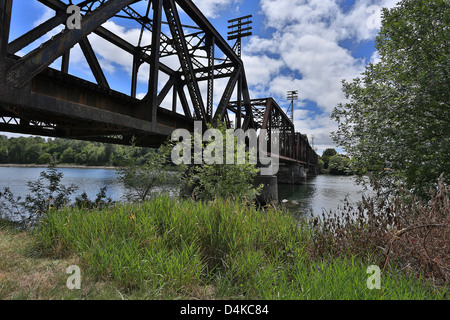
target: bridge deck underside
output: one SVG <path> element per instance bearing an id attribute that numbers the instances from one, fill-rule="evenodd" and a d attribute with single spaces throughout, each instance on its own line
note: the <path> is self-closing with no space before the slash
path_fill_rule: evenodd
<path id="1" fill-rule="evenodd" d="M 123 144 L 129 144 L 134 136 L 137 145 L 148 147 L 157 147 L 164 143 L 174 130 L 180 128 L 192 131 L 194 126 L 193 120 L 184 116 L 163 108 L 158 108 L 156 125 L 151 119 L 145 120 L 146 109 L 151 107 L 145 99 L 139 100 L 117 92 L 99 87 L 92 83 L 51 69 L 48 69 L 34 78 L 30 86 L 30 90 L 12 90 L 6 100 L 4 95 L 0 102 L 0 131 L 40 135 L 44 136 L 85 140 Z"/>

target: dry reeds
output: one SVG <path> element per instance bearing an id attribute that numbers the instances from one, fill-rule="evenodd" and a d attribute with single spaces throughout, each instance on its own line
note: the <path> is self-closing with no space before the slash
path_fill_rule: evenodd
<path id="1" fill-rule="evenodd" d="M 384 198 L 379 188 L 375 185 L 376 195 L 372 197 L 363 197 L 359 204 L 354 204 L 346 200 L 343 206 L 335 212 L 324 213 L 321 219 L 317 218 L 313 220 L 316 231 L 315 241 L 311 247 L 311 253 L 316 256 L 322 256 L 328 254 L 335 256 L 360 255 L 365 256 L 384 270 L 390 267 L 430 280 L 436 284 L 442 285 L 448 283 L 450 272 L 450 187 L 440 178 L 436 190 L 431 191 L 431 201 L 425 202 L 403 190 L 399 190 L 398 194 L 390 198 Z"/>

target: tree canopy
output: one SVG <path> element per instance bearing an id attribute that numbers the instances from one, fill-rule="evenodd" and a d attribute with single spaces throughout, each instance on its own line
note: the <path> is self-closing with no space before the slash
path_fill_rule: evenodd
<path id="1" fill-rule="evenodd" d="M 382 26 L 376 44 L 380 59 L 379 63 L 369 65 L 361 76 L 350 83 L 343 81 L 343 89 L 348 102 L 337 106 L 331 116 L 339 123 L 338 129 L 333 135 L 334 140 L 343 147 L 351 158 L 356 171 L 364 173 L 370 172 L 382 186 L 392 190 L 400 183 L 419 195 L 425 195 L 442 174 L 448 184 L 450 163 L 450 81 L 449 77 L 450 65 L 449 45 L 450 33 L 450 5 L 448 0 L 402 0 L 392 9 L 383 9 Z"/>

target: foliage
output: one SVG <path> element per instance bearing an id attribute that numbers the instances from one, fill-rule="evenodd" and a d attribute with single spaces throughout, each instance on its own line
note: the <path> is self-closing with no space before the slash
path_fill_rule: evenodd
<path id="1" fill-rule="evenodd" d="M 438 286 L 449 284 L 450 276 L 450 244 L 448 240 L 450 236 L 450 187 L 440 178 L 437 184 L 438 188 L 430 194 L 431 201 L 425 201 L 415 196 L 406 190 L 400 188 L 395 196 L 386 198 L 379 186 L 375 186 L 375 196 L 363 196 L 361 203 L 353 204 L 347 198 L 341 207 L 334 211 L 324 212 L 321 218 L 314 218 L 315 232 L 313 250 L 315 256 L 323 257 L 329 255 L 335 258 L 353 256 L 367 257 L 386 272 L 390 268 L 394 270 L 401 270 L 414 277 L 426 279 L 434 283 Z"/>
<path id="2" fill-rule="evenodd" d="M 229 199 L 227 198 L 238 199 L 244 199 L 251 202 L 260 193 L 262 186 L 255 187 L 254 180 L 259 172 L 259 168 L 249 162 L 250 152 L 245 151 L 245 164 L 238 164 L 238 152 L 234 152 L 234 164 L 227 164 L 226 157 L 226 146 L 224 142 L 222 151 L 223 158 L 222 163 L 205 164 L 193 167 L 188 174 L 187 180 L 190 185 L 194 187 L 193 192 L 194 198 L 208 201 L 218 198 Z M 226 123 L 219 121 L 217 128 L 221 133 L 223 137 L 226 137 Z M 209 141 L 204 147 L 204 149 L 214 145 L 215 141 Z M 238 142 L 237 137 L 234 137 L 234 150 L 237 150 Z M 212 129 L 212 125 L 208 125 L 208 129 Z"/>
<path id="3" fill-rule="evenodd" d="M 41 218 L 47 214 L 50 209 L 60 209 L 64 207 L 72 205 L 72 197 L 78 188 L 74 185 L 66 186 L 61 183 L 63 177 L 63 173 L 59 172 L 54 164 L 50 164 L 46 171 L 41 171 L 39 180 L 33 181 L 28 181 L 27 184 L 29 191 L 25 198 L 19 197 L 15 198 L 10 189 L 6 187 L 3 191 L 0 191 L 0 219 L 11 220 L 17 220 L 22 226 L 33 226 L 37 224 Z M 106 197 L 106 188 L 102 188 L 94 201 L 89 200 L 85 193 L 75 198 L 75 205 L 81 208 L 97 208 L 113 204 L 112 200 Z"/>
<path id="4" fill-rule="evenodd" d="M 333 156 L 329 159 L 329 163 L 328 165 L 330 174 L 339 175 L 350 175 L 352 174 L 351 167 L 351 159 L 344 155 L 340 155 L 338 154 Z"/>
<path id="5" fill-rule="evenodd" d="M 138 164 L 145 162 L 147 155 L 153 151 L 153 149 L 147 148 L 133 148 L 129 146 L 124 146 L 92 142 L 61 139 L 45 139 L 38 137 L 30 137 L 6 138 L 6 136 L 0 136 L 0 164 L 36 164 L 47 165 L 52 163 L 91 166 L 115 166 L 119 165 L 118 160 L 124 154 L 131 152 L 133 157 L 135 157 Z"/>
<path id="6" fill-rule="evenodd" d="M 49 249 L 55 254 L 68 253 L 77 255 L 84 264 L 79 267 L 91 278 L 112 282 L 120 290 L 129 295 L 140 295 L 150 299 L 196 298 L 201 299 L 241 299 L 260 300 L 283 299 L 425 299 L 442 298 L 441 294 L 434 292 L 417 280 L 394 273 L 382 274 L 383 287 L 380 291 L 367 289 L 367 264 L 355 258 L 342 258 L 332 259 L 312 258 L 307 247 L 312 241 L 307 225 L 294 219 L 291 214 L 272 208 L 262 211 L 241 201 L 217 200 L 208 203 L 195 201 L 191 199 L 179 200 L 165 196 L 159 196 L 150 202 L 120 205 L 102 210 L 87 211 L 69 208 L 50 212 L 35 235 L 42 249 Z"/>
<path id="7" fill-rule="evenodd" d="M 74 205 L 80 209 L 102 209 L 102 208 L 110 206 L 114 204 L 114 202 L 111 198 L 106 196 L 107 187 L 102 187 L 94 200 L 90 200 L 86 193 L 87 192 L 84 192 L 80 195 L 75 198 L 75 202 Z"/>
<path id="8" fill-rule="evenodd" d="M 141 202 L 152 199 L 155 195 L 167 192 L 169 187 L 175 189 L 176 185 L 180 183 L 181 179 L 181 173 L 184 173 L 185 167 L 182 165 L 176 167 L 169 164 L 170 144 L 166 143 L 157 150 L 153 150 L 145 155 L 145 161 L 141 164 L 135 156 L 138 148 L 134 146 L 117 161 L 121 165 L 117 171 L 117 176 L 127 190 L 125 196 L 128 201 L 135 202 Z"/>
<path id="9" fill-rule="evenodd" d="M 324 151 L 321 158 L 323 161 L 324 165 L 324 169 L 328 169 L 330 158 L 338 154 L 336 150 L 332 148 L 329 148 Z"/>
<path id="10" fill-rule="evenodd" d="M 79 188 L 73 184 L 67 187 L 61 184 L 61 181 L 63 174 L 57 171 L 56 167 L 53 164 L 48 167 L 47 172 L 44 171 L 40 173 L 40 178 L 35 181 L 31 181 L 27 182 L 30 193 L 25 198 L 21 204 L 27 211 L 36 215 L 40 215 L 47 212 L 51 208 L 59 209 L 70 203 L 70 196 Z M 49 184 L 44 184 L 46 180 Z"/>
<path id="11" fill-rule="evenodd" d="M 398 183 L 403 183 L 405 187 L 422 196 L 427 197 L 429 189 L 436 186 L 437 179 L 443 172 L 445 181 L 449 182 L 448 169 L 450 165 L 450 58 L 448 40 L 450 36 L 450 6 L 447 0 L 404 0 L 391 10 L 384 9 L 381 31 L 376 44 L 381 60 L 376 64 L 370 64 L 362 76 L 349 83 L 344 81 L 343 90 L 349 102 L 336 107 L 332 116 L 340 125 L 334 136 L 335 141 L 347 151 L 358 172 L 369 172 L 388 190 L 395 191 Z"/>

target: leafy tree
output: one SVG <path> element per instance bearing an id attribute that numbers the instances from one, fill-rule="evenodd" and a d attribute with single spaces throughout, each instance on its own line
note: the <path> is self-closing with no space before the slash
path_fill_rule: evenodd
<path id="1" fill-rule="evenodd" d="M 41 164 L 50 164 L 52 161 L 52 156 L 48 153 L 43 153 L 39 158 L 38 163 Z"/>
<path id="2" fill-rule="evenodd" d="M 20 164 L 24 163 L 24 153 L 26 144 L 26 140 L 23 138 L 14 138 L 10 140 L 10 145 L 9 143 L 8 151 L 9 159 L 11 163 L 16 163 Z"/>
<path id="3" fill-rule="evenodd" d="M 61 180 L 63 176 L 62 172 L 58 172 L 55 166 L 52 163 L 48 168 L 46 172 L 44 171 L 40 173 L 40 178 L 35 181 L 29 181 L 27 184 L 29 188 L 30 192 L 25 198 L 23 205 L 29 212 L 39 214 L 46 213 L 51 208 L 59 209 L 69 204 L 70 202 L 70 196 L 79 188 L 73 184 L 67 187 L 61 184 Z"/>
<path id="4" fill-rule="evenodd" d="M 223 142 L 223 164 L 216 163 L 199 165 L 192 168 L 188 176 L 188 183 L 193 187 L 193 194 L 197 199 L 209 201 L 219 198 L 225 199 L 229 198 L 249 201 L 253 201 L 260 192 L 263 186 L 255 187 L 254 180 L 260 170 L 254 165 L 250 163 L 249 159 L 250 153 L 245 151 L 246 164 L 238 164 L 238 154 L 234 151 L 234 164 L 226 164 L 226 144 Z M 221 133 L 223 137 L 226 137 L 226 123 L 219 121 L 217 128 Z M 216 142 L 212 140 L 203 147 L 207 149 Z M 234 150 L 237 150 L 238 140 L 234 136 Z M 208 129 L 212 129 L 212 125 L 208 125 Z"/>
<path id="5" fill-rule="evenodd" d="M 7 163 L 9 159 L 8 152 L 8 148 L 5 146 L 0 146 L 0 163 Z"/>
<path id="6" fill-rule="evenodd" d="M 332 156 L 329 161 L 329 172 L 330 174 L 339 175 L 348 175 L 352 174 L 351 167 L 351 159 L 344 155 L 340 155 L 339 154 Z"/>
<path id="7" fill-rule="evenodd" d="M 139 163 L 139 158 L 133 154 L 142 152 L 142 148 L 138 148 L 134 147 L 119 160 L 121 165 L 117 172 L 118 177 L 127 190 L 126 197 L 128 201 L 132 201 L 143 202 L 151 199 L 156 195 L 167 191 L 169 184 L 172 182 L 180 181 L 181 177 L 176 173 L 177 169 L 170 166 L 169 161 L 170 149 L 169 145 L 164 145 L 159 149 L 148 153 L 144 163 Z M 178 169 L 183 170 L 180 166 Z"/>
<path id="8" fill-rule="evenodd" d="M 324 162 L 321 156 L 320 158 L 319 156 L 318 163 L 319 172 L 322 173 L 324 172 Z"/>
<path id="9" fill-rule="evenodd" d="M 343 82 L 343 90 L 349 102 L 336 107 L 332 116 L 339 124 L 338 131 L 332 136 L 338 144 L 343 146 L 354 162 L 357 170 L 361 172 L 371 172 L 373 177 L 389 190 L 394 190 L 396 185 L 401 183 L 416 194 L 426 196 L 430 187 L 434 187 L 440 175 L 444 174 L 445 182 L 449 182 L 448 171 L 450 167 L 450 59 L 448 42 L 450 38 L 450 6 L 448 0 L 404 0 L 391 10 L 384 9 L 381 31 L 377 39 L 376 47 L 380 56 L 380 63 L 370 64 L 362 75 L 351 83 Z"/>
<path id="10" fill-rule="evenodd" d="M 71 148 L 73 147 L 69 147 L 62 153 L 61 158 L 61 162 L 64 163 L 68 164 L 75 163 L 76 156 L 77 156 L 75 151 Z"/>
<path id="11" fill-rule="evenodd" d="M 331 148 L 327 149 L 323 152 L 322 157 L 324 168 L 324 169 L 328 169 L 329 163 L 330 158 L 336 155 L 337 155 L 337 151 L 335 149 Z"/>

